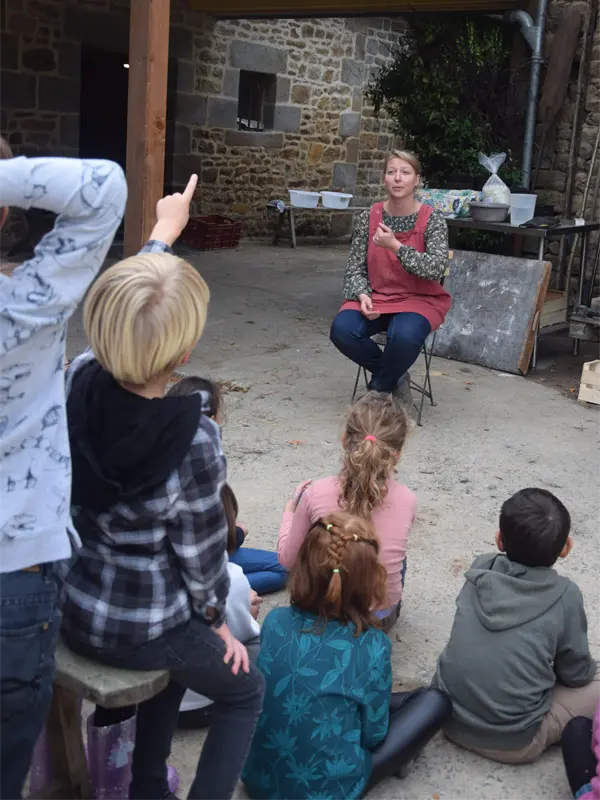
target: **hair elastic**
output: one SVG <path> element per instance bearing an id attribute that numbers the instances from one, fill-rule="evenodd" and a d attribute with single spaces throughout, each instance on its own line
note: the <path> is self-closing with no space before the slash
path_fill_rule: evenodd
<path id="1" fill-rule="evenodd" d="M 358 536 L 355 534 L 353 534 L 354 541 L 359 541 Z"/>
<path id="2" fill-rule="evenodd" d="M 327 523 L 326 529 L 329 533 L 332 529 L 334 524 L 330 523 L 328 525 Z"/>
<path id="3" fill-rule="evenodd" d="M 371 435 L 368 435 L 364 437 L 364 441 L 369 441 L 376 442 L 377 440 L 375 436 Z"/>
<path id="4" fill-rule="evenodd" d="M 339 575 L 340 570 L 337 568 L 336 568 L 332 570 L 332 573 L 338 573 Z"/>

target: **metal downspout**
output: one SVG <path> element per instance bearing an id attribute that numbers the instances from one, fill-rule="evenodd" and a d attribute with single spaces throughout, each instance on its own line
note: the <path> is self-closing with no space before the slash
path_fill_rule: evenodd
<path id="1" fill-rule="evenodd" d="M 548 0 L 539 0 L 535 26 L 530 15 L 523 11 L 513 11 L 505 15 L 505 21 L 518 24 L 525 39 L 532 50 L 530 78 L 528 95 L 522 161 L 522 184 L 524 189 L 529 189 L 531 180 L 534 144 L 535 140 L 537 107 L 539 91 L 541 68 L 543 61 L 543 40 L 548 4 Z"/>

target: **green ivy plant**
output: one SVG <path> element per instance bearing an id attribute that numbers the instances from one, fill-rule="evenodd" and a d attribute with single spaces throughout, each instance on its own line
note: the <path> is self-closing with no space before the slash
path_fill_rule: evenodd
<path id="1" fill-rule="evenodd" d="M 393 121 L 394 132 L 401 137 L 406 147 L 416 152 L 422 161 L 424 176 L 430 186 L 452 189 L 458 181 L 481 185 L 485 170 L 478 164 L 479 153 L 507 152 L 508 158 L 500 173 L 508 185 L 519 186 L 519 169 L 512 153 L 519 153 L 522 139 L 522 113 L 514 99 L 514 76 L 509 68 L 513 33 L 509 27 L 494 19 L 479 15 L 460 14 L 445 17 L 411 16 L 411 30 L 395 46 L 392 62 L 381 70 L 366 91 L 378 114 L 383 108 Z"/>

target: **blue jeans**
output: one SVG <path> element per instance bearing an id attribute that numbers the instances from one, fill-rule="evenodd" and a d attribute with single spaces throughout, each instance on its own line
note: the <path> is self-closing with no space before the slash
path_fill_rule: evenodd
<path id="1" fill-rule="evenodd" d="M 43 727 L 50 706 L 55 670 L 54 655 L 60 627 L 60 615 L 58 597 L 58 583 L 52 564 L 45 564 L 33 571 L 19 571 L 0 574 L 0 678 L 1 688 L 0 773 L 0 797 L 13 800 L 22 796 L 22 790 L 30 765 L 33 749 Z"/>
<path id="2" fill-rule="evenodd" d="M 383 314 L 375 320 L 368 320 L 360 311 L 348 309 L 339 312 L 332 323 L 330 334 L 330 338 L 335 347 L 348 358 L 372 374 L 368 389 L 388 393 L 394 390 L 400 378 L 407 372 L 417 359 L 424 343 L 431 331 L 431 326 L 428 320 L 420 314 L 412 312 L 403 312 L 395 314 Z M 386 332 L 387 342 L 383 351 L 370 337 L 382 332 Z"/>
<path id="3" fill-rule="evenodd" d="M 251 588 L 260 595 L 278 591 L 285 587 L 288 577 L 288 570 L 280 564 L 276 552 L 244 547 L 240 547 L 229 557 L 231 562 L 240 566 L 248 579 Z"/>
<path id="4" fill-rule="evenodd" d="M 248 753 L 261 710 L 265 684 L 262 674 L 252 665 L 248 675 L 241 671 L 234 677 L 230 665 L 224 663 L 225 646 L 208 625 L 195 616 L 186 623 L 139 647 L 114 650 L 100 650 L 69 638 L 68 643 L 73 650 L 95 661 L 119 668 L 135 670 L 169 670 L 171 681 L 163 691 L 138 706 L 135 744 L 129 797 L 135 800 L 166 797 L 168 792 L 166 762 L 170 752 L 181 700 L 187 688 L 212 700 L 214 712 L 211 725 L 199 758 L 195 777 L 188 795 L 189 800 L 226 800 L 232 796 Z"/>

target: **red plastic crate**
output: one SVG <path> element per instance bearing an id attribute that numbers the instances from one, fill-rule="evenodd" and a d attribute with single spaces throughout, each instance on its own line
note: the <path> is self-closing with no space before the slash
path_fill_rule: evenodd
<path id="1" fill-rule="evenodd" d="M 197 249 L 204 250 L 235 248 L 239 245 L 243 223 L 217 214 L 205 216 L 191 217 L 182 235 L 182 241 L 186 244 Z"/>

